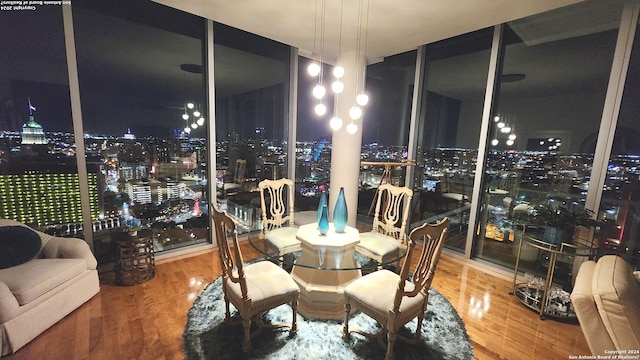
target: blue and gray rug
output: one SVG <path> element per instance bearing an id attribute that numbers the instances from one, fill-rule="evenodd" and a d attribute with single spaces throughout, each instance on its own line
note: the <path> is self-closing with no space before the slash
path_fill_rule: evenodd
<path id="1" fill-rule="evenodd" d="M 306 319 L 298 314 L 298 331 L 292 338 L 288 337 L 288 329 L 266 329 L 252 340 L 253 351 L 248 355 L 243 354 L 241 347 L 243 332 L 241 325 L 223 324 L 225 307 L 221 286 L 221 278 L 219 277 L 204 289 L 189 311 L 186 327 L 183 334 L 183 349 L 186 360 L 214 359 L 218 360 L 233 359 L 310 359 L 315 360 L 360 359 L 365 360 L 384 359 L 384 351 L 375 340 L 351 333 L 349 343 L 342 340 L 342 321 Z M 473 359 L 472 347 L 462 320 L 447 299 L 434 289 L 430 289 L 428 309 L 423 323 L 422 334 L 423 342 L 413 346 L 397 341 L 394 350 L 397 359 Z M 276 322 L 291 322 L 291 309 L 287 304 L 265 313 L 264 318 L 265 323 Z M 350 320 L 350 327 L 355 327 L 368 332 L 375 332 L 380 328 L 376 321 L 358 312 Z M 415 319 L 399 332 L 407 335 L 417 327 Z M 239 321 L 239 313 L 231 315 Z"/>

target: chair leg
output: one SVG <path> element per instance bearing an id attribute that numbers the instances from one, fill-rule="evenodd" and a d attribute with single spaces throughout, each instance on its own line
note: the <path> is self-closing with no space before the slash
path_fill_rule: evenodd
<path id="1" fill-rule="evenodd" d="M 424 311 L 422 311 L 417 320 L 418 321 L 416 329 L 414 336 L 414 341 L 417 342 L 421 337 L 421 333 L 422 325 L 426 310 Z"/>
<path id="2" fill-rule="evenodd" d="M 242 316 L 242 323 L 244 332 L 244 336 L 243 340 L 242 347 L 243 352 L 247 353 L 251 351 L 252 350 L 251 341 L 250 326 L 251 328 L 251 317 L 243 315 Z"/>
<path id="3" fill-rule="evenodd" d="M 349 335 L 349 319 L 351 306 L 348 300 L 349 299 L 345 299 L 345 307 L 344 305 L 345 311 L 345 317 L 343 327 L 343 335 L 342 337 L 344 341 L 348 341 Z"/>
<path id="4" fill-rule="evenodd" d="M 226 311 L 225 312 L 225 320 L 229 320 L 230 318 L 230 304 L 225 292 L 224 298 Z"/>
<path id="5" fill-rule="evenodd" d="M 387 333 L 387 347 L 385 356 L 385 360 L 394 360 L 395 358 L 395 354 L 394 356 L 393 350 L 397 334 L 396 336 L 396 330 L 389 330 Z"/>
<path id="6" fill-rule="evenodd" d="M 292 310 L 292 322 L 290 330 L 290 336 L 291 336 L 297 332 L 297 306 L 298 302 L 297 295 L 292 302 L 291 304 Z"/>

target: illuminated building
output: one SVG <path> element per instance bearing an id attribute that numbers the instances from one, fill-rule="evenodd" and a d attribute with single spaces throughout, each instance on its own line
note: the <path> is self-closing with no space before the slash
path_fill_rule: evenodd
<path id="1" fill-rule="evenodd" d="M 44 133 L 43 129 L 41 125 L 35 121 L 34 115 L 30 115 L 27 123 L 22 126 L 22 131 L 21 135 L 22 141 L 22 145 L 40 145 L 47 144 L 47 140 Z"/>
<path id="2" fill-rule="evenodd" d="M 80 195 L 79 178 L 77 173 L 44 173 L 36 171 L 25 171 L 25 174 L 0 174 L 0 217 L 12 219 L 35 226 L 45 226 L 53 224 L 82 223 L 82 217 L 80 203 Z M 99 211 L 97 177 L 96 173 L 88 173 L 88 179 L 90 194 L 91 214 L 93 218 L 97 218 Z"/>

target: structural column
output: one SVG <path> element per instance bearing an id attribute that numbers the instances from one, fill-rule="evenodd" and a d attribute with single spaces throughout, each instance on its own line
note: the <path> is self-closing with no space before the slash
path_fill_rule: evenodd
<path id="1" fill-rule="evenodd" d="M 353 121 L 359 128 L 354 134 L 350 134 L 345 130 L 352 120 L 349 116 L 349 110 L 355 103 L 356 95 L 364 88 L 365 68 L 365 55 L 359 56 L 358 57 L 355 51 L 341 54 L 336 63 L 346 69 L 342 80 L 345 86 L 343 92 L 337 96 L 337 108 L 338 114 L 343 120 L 343 125 L 341 129 L 333 131 L 332 138 L 331 168 L 330 183 L 329 208 L 331 215 L 339 193 L 340 187 L 344 187 L 345 194 L 348 210 L 348 225 L 355 227 L 357 214 L 362 131 L 364 116 Z M 363 106 L 363 114 L 366 114 L 366 110 Z M 356 89 L 356 80 L 359 84 Z M 356 79 L 356 70 L 358 73 Z"/>

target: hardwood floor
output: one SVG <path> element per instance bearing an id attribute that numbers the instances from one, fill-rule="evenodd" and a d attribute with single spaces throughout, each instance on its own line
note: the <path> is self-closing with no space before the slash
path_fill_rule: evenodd
<path id="1" fill-rule="evenodd" d="M 128 287 L 115 286 L 112 272 L 101 274 L 101 290 L 99 294 L 14 354 L 5 358 L 9 360 L 42 359 L 182 359 L 182 335 L 188 309 L 203 288 L 220 274 L 217 253 L 213 250 L 196 256 L 173 260 L 156 265 L 157 274 L 155 278 L 140 285 Z M 474 357 L 478 359 L 568 359 L 570 355 L 589 355 L 589 350 L 579 325 L 539 319 L 536 313 L 526 308 L 513 296 L 508 295 L 512 282 L 504 275 L 488 273 L 471 264 L 443 253 L 433 284 L 454 306 L 464 321 L 474 349 Z M 242 249 L 245 260 L 257 257 L 258 253 L 247 242 Z"/>

